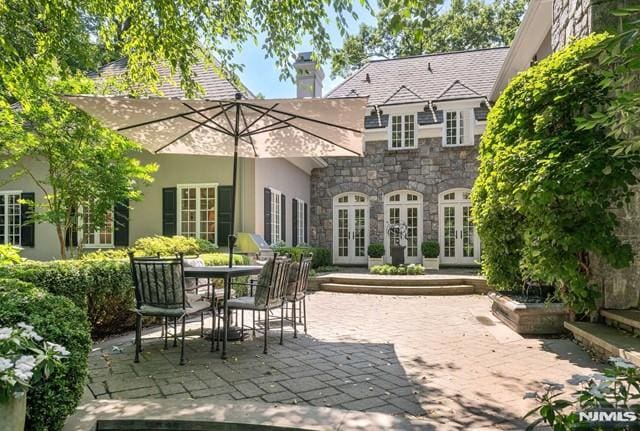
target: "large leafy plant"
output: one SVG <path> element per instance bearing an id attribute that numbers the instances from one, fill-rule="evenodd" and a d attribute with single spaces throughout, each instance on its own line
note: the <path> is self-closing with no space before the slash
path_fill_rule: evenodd
<path id="1" fill-rule="evenodd" d="M 611 101 L 612 94 L 598 85 L 603 77 L 592 54 L 608 41 L 608 36 L 594 35 L 575 42 L 515 77 L 491 110 L 480 147 L 480 171 L 473 191 L 474 215 L 483 244 L 483 270 L 491 284 L 504 289 L 512 289 L 526 280 L 534 280 L 557 286 L 559 296 L 577 312 L 587 312 L 595 306 L 597 288 L 590 283 L 589 254 L 596 254 L 615 267 L 624 267 L 632 261 L 633 253 L 629 244 L 623 244 L 615 234 L 617 220 L 610 208 L 623 206 L 631 194 L 630 187 L 638 182 L 634 173 L 640 159 L 636 156 L 615 157 L 609 150 L 616 142 L 605 127 L 581 128 L 578 119 L 598 111 Z"/>

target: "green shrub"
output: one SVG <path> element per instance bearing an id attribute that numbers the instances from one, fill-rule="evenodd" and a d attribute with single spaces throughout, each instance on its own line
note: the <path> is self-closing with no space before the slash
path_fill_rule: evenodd
<path id="1" fill-rule="evenodd" d="M 11 265 L 20 263 L 23 260 L 20 256 L 20 249 L 10 244 L 0 244 L 0 265 Z"/>
<path id="2" fill-rule="evenodd" d="M 373 243 L 368 246 L 367 251 L 368 257 L 373 258 L 381 258 L 384 256 L 385 252 L 384 245 L 381 243 Z"/>
<path id="3" fill-rule="evenodd" d="M 124 260 L 108 260 L 80 260 L 37 262 L 30 261 L 17 265 L 0 267 L 0 277 L 13 278 L 32 283 L 38 287 L 54 294 L 64 296 L 70 299 L 87 313 L 92 330 L 92 335 L 97 338 L 120 333 L 133 327 L 134 319 L 130 311 L 134 304 L 134 295 L 129 263 Z"/>
<path id="4" fill-rule="evenodd" d="M 202 239 L 182 236 L 174 236 L 170 237 L 160 236 L 147 237 L 139 238 L 129 250 L 133 250 L 136 256 L 154 256 L 159 254 L 162 256 L 172 256 L 182 252 L 185 256 L 207 253 L 212 253 L 217 250 L 217 246 L 210 242 Z M 100 250 L 84 254 L 81 259 L 88 260 L 119 259 L 124 259 L 128 258 L 129 249 L 112 249 L 110 250 Z"/>
<path id="5" fill-rule="evenodd" d="M 90 329 L 84 312 L 67 298 L 49 293 L 28 283 L 9 279 L 0 279 L 0 326 L 14 326 L 21 321 L 33 326 L 35 331 L 46 340 L 60 344 L 69 350 L 71 355 L 60 364 L 56 365 L 48 379 L 35 382 L 28 392 L 27 430 L 61 430 L 66 417 L 73 412 L 83 393 L 87 376 L 87 360 L 91 347 Z"/>
<path id="6" fill-rule="evenodd" d="M 424 267 L 418 264 L 402 265 L 396 266 L 388 264 L 378 265 L 372 267 L 370 271 L 371 273 L 379 275 L 419 275 L 424 274 Z"/>
<path id="7" fill-rule="evenodd" d="M 319 247 L 301 246 L 292 247 L 277 245 L 272 247 L 274 252 L 281 254 L 290 254 L 293 260 L 298 260 L 303 253 L 313 253 L 312 268 L 317 269 L 315 268 L 332 265 L 331 252 L 329 249 Z"/>
<path id="8" fill-rule="evenodd" d="M 421 248 L 422 254 L 424 258 L 435 258 L 439 257 L 440 250 L 438 241 L 429 240 L 431 241 L 426 241 L 422 243 Z"/>
<path id="9" fill-rule="evenodd" d="M 636 154 L 618 158 L 609 150 L 616 141 L 603 127 L 584 128 L 580 126 L 580 118 L 599 112 L 610 102 L 611 95 L 599 85 L 604 77 L 593 64 L 596 60 L 591 53 L 605 41 L 605 36 L 593 35 L 576 41 L 515 77 L 490 111 L 480 147 L 480 170 L 472 194 L 474 219 L 483 244 L 483 271 L 491 285 L 504 289 L 513 289 L 529 279 L 556 286 L 561 297 L 575 312 L 585 312 L 594 308 L 598 288 L 590 282 L 589 254 L 597 255 L 614 267 L 624 267 L 631 263 L 634 254 L 629 244 L 623 244 L 615 234 L 617 220 L 610 208 L 622 207 L 631 197 L 630 187 L 638 182 L 635 173 L 640 160 Z"/>
<path id="10" fill-rule="evenodd" d="M 204 261 L 205 265 L 211 266 L 228 265 L 229 256 L 228 253 L 207 253 L 205 254 L 201 254 L 199 257 Z M 248 257 L 244 255 L 234 254 L 234 265 L 246 265 L 250 263 L 250 261 Z"/>

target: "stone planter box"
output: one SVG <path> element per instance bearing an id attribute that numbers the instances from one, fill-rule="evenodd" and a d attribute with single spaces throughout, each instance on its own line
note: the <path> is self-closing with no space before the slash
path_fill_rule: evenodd
<path id="1" fill-rule="evenodd" d="M 368 269 L 370 270 L 373 266 L 377 266 L 385 264 L 384 263 L 383 258 L 376 258 L 368 257 Z"/>
<path id="2" fill-rule="evenodd" d="M 423 256 L 423 267 L 427 270 L 439 270 L 439 258 L 424 258 Z"/>
<path id="3" fill-rule="evenodd" d="M 522 335 L 546 335 L 559 334 L 565 331 L 564 326 L 564 321 L 569 317 L 569 312 L 565 305 L 560 303 L 521 303 L 507 296 L 492 292 L 489 295 L 492 301 L 492 313 L 504 323 L 516 332 Z"/>
<path id="4" fill-rule="evenodd" d="M 6 402 L 0 402 L 0 431 L 23 431 L 25 427 L 26 411 L 26 396 L 23 396 L 19 398 L 10 397 Z"/>

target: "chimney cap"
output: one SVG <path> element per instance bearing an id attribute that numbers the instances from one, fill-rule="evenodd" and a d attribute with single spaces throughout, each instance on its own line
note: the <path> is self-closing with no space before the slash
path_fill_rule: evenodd
<path id="1" fill-rule="evenodd" d="M 312 58 L 312 52 L 308 51 L 310 52 L 302 52 L 298 53 L 296 59 L 296 63 L 314 62 Z"/>

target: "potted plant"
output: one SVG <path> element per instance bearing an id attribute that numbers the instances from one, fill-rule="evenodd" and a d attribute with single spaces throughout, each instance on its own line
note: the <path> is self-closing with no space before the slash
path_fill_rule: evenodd
<path id="1" fill-rule="evenodd" d="M 407 228 L 406 224 L 402 223 L 395 223 L 393 224 L 389 224 L 387 228 L 387 233 L 390 239 L 390 252 L 392 260 L 392 265 L 397 266 L 404 265 L 404 252 L 406 247 L 400 242 L 406 239 L 407 232 Z"/>
<path id="2" fill-rule="evenodd" d="M 25 425 L 27 401 L 27 392 L 32 382 L 35 382 L 42 378 L 48 378 L 53 369 L 64 358 L 70 354 L 64 347 L 54 343 L 44 341 L 34 330 L 32 326 L 21 322 L 16 328 L 0 327 L 0 416 L 2 420 L 0 424 L 0 431 L 23 431 Z"/>
<path id="3" fill-rule="evenodd" d="M 373 266 L 378 266 L 383 264 L 383 257 L 385 253 L 384 245 L 380 243 L 374 243 L 369 245 L 367 250 L 368 256 L 368 268 L 370 271 Z"/>
<path id="4" fill-rule="evenodd" d="M 422 253 L 423 257 L 423 265 L 426 270 L 439 270 L 439 244 L 437 241 L 429 240 L 422 243 L 421 248 Z"/>

